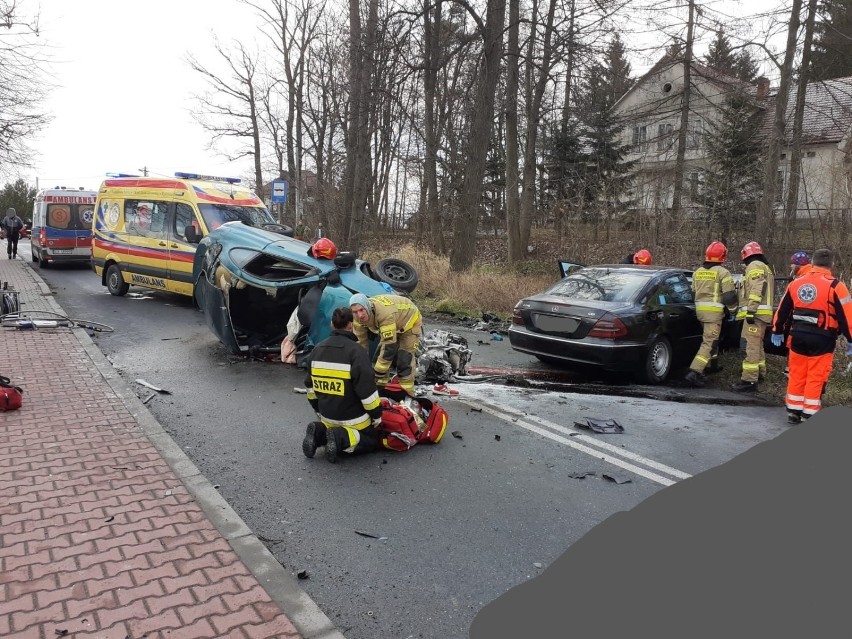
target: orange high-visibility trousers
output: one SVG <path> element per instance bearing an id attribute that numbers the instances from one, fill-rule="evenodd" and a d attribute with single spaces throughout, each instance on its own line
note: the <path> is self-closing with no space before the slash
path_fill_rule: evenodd
<path id="1" fill-rule="evenodd" d="M 786 405 L 789 411 L 801 412 L 805 416 L 811 416 L 821 409 L 821 398 L 824 387 L 827 382 L 832 369 L 833 359 L 833 353 L 815 356 L 808 356 L 795 353 L 791 350 L 789 354 L 789 374 L 786 399 Z"/>

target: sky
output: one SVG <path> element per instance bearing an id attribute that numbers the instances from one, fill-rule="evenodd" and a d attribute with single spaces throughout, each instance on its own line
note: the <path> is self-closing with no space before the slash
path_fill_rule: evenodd
<path id="1" fill-rule="evenodd" d="M 107 172 L 138 173 L 147 166 L 150 175 L 171 175 L 177 171 L 244 177 L 248 162 L 231 163 L 214 151 L 207 149 L 210 137 L 191 116 L 195 102 L 191 95 L 203 92 L 206 85 L 198 73 L 191 70 L 185 59 L 189 51 L 203 62 L 214 57 L 213 32 L 224 44 L 235 38 L 248 42 L 261 38 L 256 26 L 259 22 L 252 9 L 234 0 L 145 0 L 141 2 L 89 0 L 40 0 L 41 36 L 49 45 L 51 81 L 53 85 L 46 106 L 54 118 L 32 146 L 38 152 L 33 170 L 25 170 L 21 176 L 42 188 L 59 185 L 96 189 Z M 33 0 L 27 0 L 24 7 L 33 10 L 36 6 Z"/>
<path id="2" fill-rule="evenodd" d="M 56 186 L 97 188 L 108 172 L 139 173 L 146 167 L 150 175 L 170 176 L 179 171 L 247 178 L 250 172 L 249 160 L 230 162 L 216 151 L 208 149 L 210 137 L 190 115 L 197 104 L 192 96 L 203 92 L 206 84 L 199 74 L 191 70 L 185 58 L 190 52 L 205 65 L 210 64 L 218 57 L 213 48 L 214 33 L 224 45 L 236 39 L 247 45 L 266 44 L 258 29 L 260 22 L 253 9 L 236 0 L 37 0 L 25 0 L 23 7 L 31 11 L 40 6 L 41 37 L 49 44 L 51 90 L 45 108 L 54 116 L 50 124 L 31 145 L 37 153 L 33 160 L 34 168 L 23 171 L 20 176 L 42 188 Z M 781 4 L 782 0 L 749 0 L 748 11 Z M 634 64 L 634 73 L 643 71 L 640 65 Z M 718 6 L 721 0 L 703 0 Z"/>

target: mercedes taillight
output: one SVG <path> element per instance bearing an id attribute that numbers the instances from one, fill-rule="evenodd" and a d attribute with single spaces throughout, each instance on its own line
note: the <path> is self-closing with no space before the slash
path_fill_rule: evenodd
<path id="1" fill-rule="evenodd" d="M 593 337 L 611 339 L 616 339 L 626 336 L 628 332 L 627 327 L 620 318 L 610 313 L 605 313 L 594 325 L 588 334 L 589 337 Z"/>

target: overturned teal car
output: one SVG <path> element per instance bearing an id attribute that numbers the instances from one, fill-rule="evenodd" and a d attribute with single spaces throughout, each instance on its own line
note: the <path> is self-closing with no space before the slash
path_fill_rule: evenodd
<path id="1" fill-rule="evenodd" d="M 369 263 L 348 252 L 335 253 L 333 259 L 315 258 L 310 244 L 290 237 L 292 230 L 282 226 L 278 232 L 236 221 L 224 224 L 203 238 L 198 245 L 193 264 L 194 301 L 204 313 L 208 327 L 233 354 L 256 356 L 279 352 L 286 336 L 295 347 L 299 365 L 315 344 L 330 334 L 332 313 L 336 307 L 347 306 L 352 293 L 363 293 L 370 296 L 392 291 L 401 294 L 411 293 L 417 285 L 417 272 L 406 262 L 391 258 L 380 260 L 374 270 Z"/>

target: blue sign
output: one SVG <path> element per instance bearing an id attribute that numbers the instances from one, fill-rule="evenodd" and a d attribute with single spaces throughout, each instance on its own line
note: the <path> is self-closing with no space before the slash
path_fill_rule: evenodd
<path id="1" fill-rule="evenodd" d="M 271 203 L 286 203 L 289 184 L 287 180 L 278 180 L 272 182 L 272 186 Z"/>

